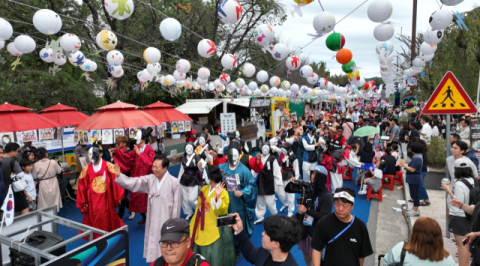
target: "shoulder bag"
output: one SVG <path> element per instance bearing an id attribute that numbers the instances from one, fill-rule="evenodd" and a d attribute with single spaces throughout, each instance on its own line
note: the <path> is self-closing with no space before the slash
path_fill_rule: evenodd
<path id="1" fill-rule="evenodd" d="M 15 192 L 19 192 L 24 191 L 24 190 L 27 186 L 27 184 L 24 178 L 20 178 L 15 174 L 14 169 L 14 165 L 15 163 L 14 159 L 11 159 L 10 165 L 12 173 L 11 177 L 12 181 L 12 187 L 14 191 Z"/>
<path id="2" fill-rule="evenodd" d="M 353 223 L 355 219 L 355 217 L 354 215 L 349 225 L 343 229 L 343 230 L 330 240 L 327 243 L 324 247 L 321 252 L 321 260 L 324 261 L 327 245 L 332 243 L 336 240 L 344 233 L 350 228 Z"/>

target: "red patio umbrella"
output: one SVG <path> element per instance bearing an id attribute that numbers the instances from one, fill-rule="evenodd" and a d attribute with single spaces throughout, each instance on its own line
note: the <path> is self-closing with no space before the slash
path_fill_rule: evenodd
<path id="1" fill-rule="evenodd" d="M 185 121 L 192 121 L 192 119 L 188 116 L 183 113 L 182 112 L 175 109 L 174 106 L 163 103 L 159 101 L 152 104 L 145 106 L 144 107 L 144 112 L 145 112 L 156 118 L 158 121 L 162 122 Z"/>
<path id="2" fill-rule="evenodd" d="M 75 126 L 81 123 L 90 116 L 83 113 L 77 111 L 77 108 L 71 107 L 57 103 L 59 104 L 44 109 L 40 111 L 40 115 L 58 123 L 63 127 L 68 126 Z"/>
<path id="3" fill-rule="evenodd" d="M 49 128 L 55 128 L 62 127 L 58 123 L 32 112 L 33 109 L 6 103 L 1 105 L 0 106 L 0 119 L 1 123 L 0 128 L 0 132 L 16 132 Z"/>

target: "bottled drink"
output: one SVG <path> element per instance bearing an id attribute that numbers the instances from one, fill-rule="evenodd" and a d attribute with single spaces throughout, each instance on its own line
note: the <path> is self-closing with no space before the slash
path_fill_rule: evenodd
<path id="1" fill-rule="evenodd" d="M 445 178 L 442 179 L 442 183 L 445 184 L 450 184 L 450 180 L 449 179 L 445 177 Z"/>

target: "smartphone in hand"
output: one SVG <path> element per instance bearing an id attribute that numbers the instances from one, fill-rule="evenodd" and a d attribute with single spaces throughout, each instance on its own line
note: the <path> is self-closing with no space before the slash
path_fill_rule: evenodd
<path id="1" fill-rule="evenodd" d="M 232 225 L 236 223 L 236 221 L 235 216 L 222 216 L 217 218 L 217 227 Z"/>

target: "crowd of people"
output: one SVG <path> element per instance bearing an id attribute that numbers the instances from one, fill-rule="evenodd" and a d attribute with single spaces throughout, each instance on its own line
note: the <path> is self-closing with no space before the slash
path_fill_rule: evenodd
<path id="1" fill-rule="evenodd" d="M 414 207 L 405 213 L 411 216 L 420 216 L 419 207 L 431 205 L 424 185 L 428 164 L 427 149 L 432 137 L 447 138 L 452 143 L 451 156 L 446 159 L 446 169 L 452 178 L 450 184 L 442 183 L 450 198 L 450 230 L 455 236 L 461 266 L 468 265 L 472 245 L 480 231 L 477 220 L 478 210 L 472 204 L 470 193 L 478 178 L 478 162 L 470 147 L 470 121 L 467 115 L 452 123 L 452 136 L 446 136 L 444 117 L 419 115 L 415 112 L 407 115 L 402 109 L 349 107 L 344 112 L 325 108 L 315 117 L 311 112 L 306 118 L 294 115 L 282 118 L 281 126 L 272 137 L 257 148 L 258 154 L 252 155 L 238 131 L 220 134 L 225 144 L 212 143 L 207 126 L 200 132 L 188 132 L 178 178 L 167 172 L 171 161 L 164 155 L 150 128 L 140 130 L 133 139 L 117 135 L 114 148 L 96 141 L 89 149 L 79 143 L 75 151 L 76 157 L 85 157 L 88 164 L 82 168 L 78 181 L 76 204 L 84 216 L 83 223 L 110 232 L 124 225 L 122 220 L 127 207 L 132 220 L 138 212 L 142 217 L 137 225 L 145 225 L 144 258 L 152 265 L 234 265 L 242 253 L 248 262 L 257 265 L 298 265 L 289 250 L 297 243 L 307 265 L 363 265 L 364 258 L 374 253 L 366 224 L 352 214 L 357 196 L 366 194 L 369 186 L 373 191 L 379 191 L 385 176 L 393 176 L 403 169 Z M 0 195 L 4 199 L 7 188 L 11 185 L 13 175 L 26 181 L 27 187 L 22 191 L 15 191 L 15 211 L 23 214 L 35 209 L 56 205 L 58 209 L 62 207 L 58 177 L 63 172 L 56 159 L 50 159 L 45 149 L 32 147 L 28 142 L 23 148 L 13 142 L 1 148 L 3 185 Z M 415 223 L 409 242 L 397 244 L 385 257 L 385 265 L 392 265 L 401 261 L 406 265 L 455 265 L 452 258 L 444 248 L 439 225 L 435 220 L 423 216 Z M 342 170 L 346 167 L 356 168 L 359 191 L 343 186 Z M 250 239 L 254 233 L 254 225 L 263 223 L 264 229 L 262 236 L 262 247 L 254 247 Z M 357 137 L 354 132 L 366 126 L 376 127 L 376 133 Z M 277 199 L 283 206 L 277 211 Z M 226 220 L 226 224 L 218 224 L 218 220 Z M 265 218 L 267 208 L 271 216 Z M 186 218 L 180 219 L 182 210 Z"/>

